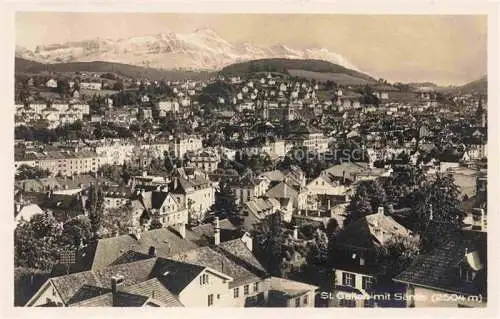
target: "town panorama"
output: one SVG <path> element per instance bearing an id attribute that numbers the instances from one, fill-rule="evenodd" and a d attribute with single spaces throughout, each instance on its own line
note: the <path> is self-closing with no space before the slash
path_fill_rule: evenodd
<path id="1" fill-rule="evenodd" d="M 326 49 L 297 49 L 282 44 L 268 47 L 225 41 L 213 30 L 202 28 L 185 35 L 162 31 L 152 36 L 108 40 L 98 39 L 37 46 L 31 49 L 16 46 L 15 75 L 15 169 L 14 220 L 15 306 L 32 307 L 485 307 L 487 303 L 487 76 L 450 86 L 420 81 L 392 81 L 364 72 Z M 184 65 L 174 64 L 186 56 L 198 58 Z"/>

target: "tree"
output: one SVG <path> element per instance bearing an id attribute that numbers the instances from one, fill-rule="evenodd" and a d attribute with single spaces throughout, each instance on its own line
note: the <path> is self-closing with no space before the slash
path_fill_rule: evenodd
<path id="1" fill-rule="evenodd" d="M 278 211 L 269 217 L 261 224 L 259 229 L 256 234 L 258 242 L 264 258 L 266 259 L 270 273 L 274 276 L 284 277 L 285 275 L 283 261 L 284 254 L 283 253 L 282 247 L 284 240 L 283 229 L 283 223 L 281 213 Z"/>
<path id="2" fill-rule="evenodd" d="M 326 233 L 317 228 L 313 234 L 313 240 L 309 244 L 309 252 L 306 257 L 308 265 L 318 267 L 325 267 L 328 259 L 328 238 Z"/>
<path id="3" fill-rule="evenodd" d="M 115 82 L 113 85 L 113 90 L 118 91 L 122 91 L 124 88 L 123 82 L 119 80 L 120 81 Z"/>
<path id="4" fill-rule="evenodd" d="M 100 173 L 104 176 L 116 182 L 120 183 L 123 181 L 122 176 L 122 171 L 121 167 L 117 165 L 113 165 L 105 164 L 98 169 L 98 173 Z"/>
<path id="5" fill-rule="evenodd" d="M 50 171 L 46 169 L 42 169 L 23 164 L 17 170 L 15 175 L 15 179 L 18 180 L 33 179 L 37 179 L 44 178 L 50 176 Z"/>
<path id="6" fill-rule="evenodd" d="M 92 185 L 88 191 L 87 207 L 89 219 L 90 221 L 92 234 L 94 239 L 99 237 L 99 231 L 101 227 L 101 223 L 103 214 L 103 209 L 104 195 L 101 189 L 95 185 Z"/>
<path id="7" fill-rule="evenodd" d="M 344 223 L 347 225 L 363 217 L 372 213 L 373 211 L 371 206 L 370 199 L 367 192 L 366 186 L 360 184 L 356 189 L 355 195 L 352 198 L 349 204 L 346 209 L 347 215 Z"/>
<path id="8" fill-rule="evenodd" d="M 213 209 L 217 214 L 222 213 L 222 215 L 232 215 L 237 211 L 236 202 L 236 198 L 228 181 L 226 180 L 221 180 L 220 184 L 220 191 L 215 194 L 215 202 L 213 206 Z"/>
<path id="9" fill-rule="evenodd" d="M 66 79 L 59 79 L 57 82 L 57 86 L 56 91 L 62 95 L 66 95 L 70 90 L 70 85 L 68 80 Z"/>
<path id="10" fill-rule="evenodd" d="M 90 221 L 88 217 L 84 216 L 78 216 L 69 220 L 65 223 L 63 227 L 62 238 L 63 242 L 72 247 L 77 248 L 88 243 L 92 237 L 92 229 Z"/>
<path id="11" fill-rule="evenodd" d="M 392 238 L 382 246 L 378 247 L 376 253 L 376 262 L 379 266 L 380 271 L 378 275 L 379 278 L 379 282 L 391 282 L 393 277 L 397 275 L 407 268 L 414 260 L 418 255 L 420 251 L 418 237 L 408 236 L 397 236 Z"/>
<path id="12" fill-rule="evenodd" d="M 380 182 L 376 180 L 374 181 L 364 181 L 362 182 L 366 187 L 367 192 L 372 210 L 370 211 L 375 212 L 376 212 L 378 208 L 384 205 L 387 199 L 386 193 L 384 188 L 382 187 L 381 182 Z"/>
<path id="13" fill-rule="evenodd" d="M 414 192 L 413 197 L 415 201 L 414 208 L 415 212 L 414 227 L 417 233 L 422 239 L 422 244 L 424 249 L 432 247 L 445 236 L 450 233 L 462 229 L 465 213 L 461 210 L 460 193 L 458 186 L 454 182 L 454 177 L 450 174 L 443 174 L 437 173 L 435 179 L 430 181 Z"/>
<path id="14" fill-rule="evenodd" d="M 23 221 L 16 227 L 14 237 L 14 251 L 15 265 L 19 267 L 35 268 L 41 270 L 50 271 L 59 259 L 59 253 L 63 247 L 60 238 L 63 230 L 60 223 L 58 223 L 52 214 L 48 213 L 34 215 L 29 221 Z"/>

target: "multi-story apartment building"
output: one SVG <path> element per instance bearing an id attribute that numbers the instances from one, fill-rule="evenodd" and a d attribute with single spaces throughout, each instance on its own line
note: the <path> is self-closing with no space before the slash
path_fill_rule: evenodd
<path id="1" fill-rule="evenodd" d="M 92 172 L 96 172 L 103 163 L 102 157 L 91 151 L 47 151 L 41 152 L 29 151 L 22 154 L 16 154 L 15 163 L 15 169 L 24 164 L 30 166 L 48 170 L 53 175 L 71 176 L 77 174 L 82 174 Z"/>

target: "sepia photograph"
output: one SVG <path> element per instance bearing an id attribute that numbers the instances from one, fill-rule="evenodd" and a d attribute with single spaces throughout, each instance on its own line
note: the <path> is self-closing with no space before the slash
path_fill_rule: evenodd
<path id="1" fill-rule="evenodd" d="M 488 16 L 484 14 L 345 14 L 327 13 L 72 12 L 15 11 L 13 104 L 14 208 L 13 253 L 14 307 L 199 307 L 364 308 L 485 308 L 488 304 L 487 234 L 488 136 L 488 90 Z"/>

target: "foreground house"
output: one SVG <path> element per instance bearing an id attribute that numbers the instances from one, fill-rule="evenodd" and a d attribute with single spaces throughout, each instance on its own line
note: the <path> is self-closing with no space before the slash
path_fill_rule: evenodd
<path id="1" fill-rule="evenodd" d="M 406 298 L 408 307 L 485 307 L 487 299 L 487 286 L 486 282 L 487 274 L 486 243 L 487 237 L 485 232 L 463 231 L 462 232 L 449 235 L 447 238 L 443 238 L 442 244 L 428 253 L 418 256 L 411 266 L 394 278 L 395 281 L 407 285 Z"/>
<path id="2" fill-rule="evenodd" d="M 29 300 L 26 306 L 53 306 L 148 307 L 248 307 L 265 306 L 288 307 L 314 307 L 314 298 L 317 287 L 285 279 L 270 277 L 241 240 L 238 239 L 210 247 L 202 247 L 167 258 L 148 256 L 143 259 L 110 266 L 100 269 L 51 278 L 45 282 L 35 295 Z"/>
<path id="3" fill-rule="evenodd" d="M 374 302 L 367 297 L 373 292 L 379 276 L 382 270 L 377 262 L 377 249 L 385 245 L 393 239 L 410 236 L 410 232 L 406 228 L 395 221 L 392 217 L 385 214 L 383 207 L 379 207 L 378 212 L 364 217 L 350 223 L 338 235 L 335 240 L 334 257 L 333 266 L 335 290 L 338 293 L 358 296 L 358 299 L 344 299 L 340 298 L 336 300 L 336 306 L 345 307 L 371 307 L 375 306 Z"/>

